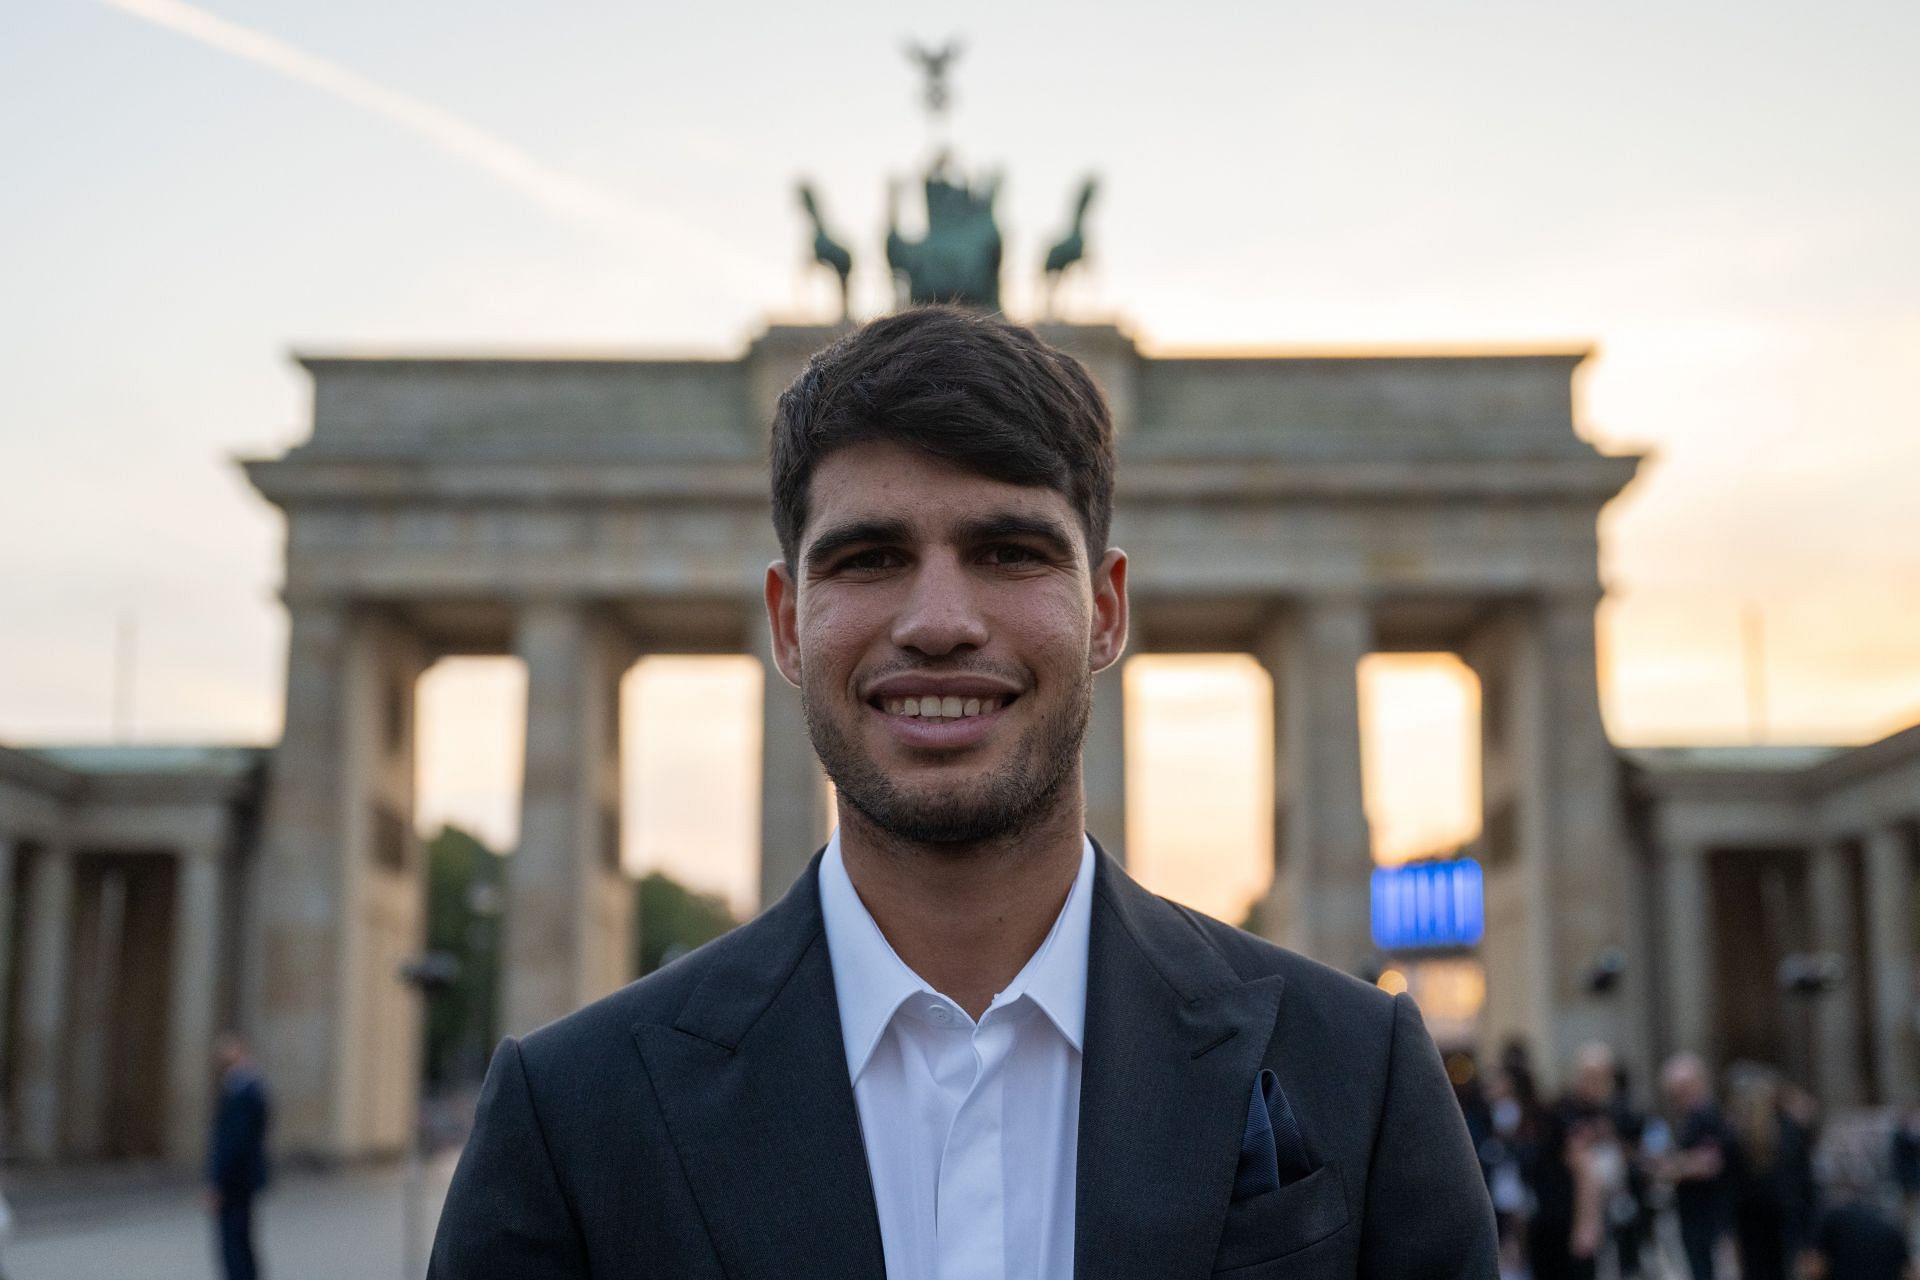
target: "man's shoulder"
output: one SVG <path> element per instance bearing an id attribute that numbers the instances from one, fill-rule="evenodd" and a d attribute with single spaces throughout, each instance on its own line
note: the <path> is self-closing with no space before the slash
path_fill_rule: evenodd
<path id="1" fill-rule="evenodd" d="M 1297 1008 L 1304 1005 L 1336 1017 L 1356 1017 L 1384 1027 L 1393 1020 L 1394 997 L 1375 985 L 1264 938 L 1183 905 L 1155 895 L 1158 904 L 1182 918 L 1193 932 L 1195 945 L 1207 947 L 1233 970 L 1243 982 L 1278 976 L 1285 984 L 1287 1005 Z"/>
<path id="2" fill-rule="evenodd" d="M 565 1062 L 576 1065 L 608 1053 L 633 1053 L 636 1028 L 648 1025 L 673 1026 L 696 994 L 717 975 L 764 961 L 767 943 L 762 918 L 740 926 L 606 996 L 520 1037 L 520 1052 L 533 1068 L 548 1062 Z"/>

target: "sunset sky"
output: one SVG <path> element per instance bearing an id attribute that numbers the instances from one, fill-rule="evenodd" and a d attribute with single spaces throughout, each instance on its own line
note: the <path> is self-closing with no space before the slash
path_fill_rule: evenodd
<path id="1" fill-rule="evenodd" d="M 969 5 L 874 4 L 655 7 L 608 3 L 20 0 L 0 8 L 0 354 L 0 740 L 13 745 L 111 738 L 115 631 L 134 619 L 134 739 L 271 742 L 278 736 L 285 622 L 275 600 L 282 523 L 232 464 L 302 439 L 310 410 L 291 348 L 735 354 L 769 317 L 817 318 L 828 302 L 790 186 L 806 174 L 857 257 L 856 302 L 870 314 L 888 295 L 878 256 L 887 180 L 912 174 L 929 141 L 902 42 L 963 35 L 952 136 L 963 163 L 1003 168 L 1009 311 L 1032 315 L 1035 266 L 1084 174 L 1100 174 L 1089 269 L 1067 298 L 1074 315 L 1120 318 L 1150 351 L 1593 343 L 1579 386 L 1581 430 L 1604 448 L 1652 453 L 1641 480 L 1605 514 L 1602 678 L 1608 727 L 1618 743 L 1751 740 L 1742 616 L 1759 618 L 1766 741 L 1865 741 L 1920 719 L 1920 500 L 1920 6 L 1893 3 L 1300 5 Z M 436 672 L 429 687 L 428 807 L 511 838 L 514 672 L 494 666 Z M 752 673 L 655 665 L 631 696 L 740 711 L 699 748 L 732 759 L 753 746 Z M 637 824 L 635 852 L 736 896 L 750 878 L 737 834 Z M 1222 743 L 1250 688 L 1231 666 L 1158 675 L 1167 742 L 1197 723 Z M 1434 666 L 1375 674 L 1408 734 L 1452 735 L 1466 695 Z M 1408 848 L 1445 835 L 1454 777 L 1381 824 Z M 1251 890 L 1245 852 L 1190 876 L 1227 909 Z M 632 788 L 666 795 L 671 784 L 640 734 Z M 1239 784 L 1215 811 L 1260 803 Z"/>

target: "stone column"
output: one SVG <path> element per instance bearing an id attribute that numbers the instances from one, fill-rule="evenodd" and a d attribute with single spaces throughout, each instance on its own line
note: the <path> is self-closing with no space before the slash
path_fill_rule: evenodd
<path id="1" fill-rule="evenodd" d="M 1814 1066 L 1816 1074 L 1815 1086 L 1826 1108 L 1858 1106 L 1864 1100 L 1858 1048 L 1861 1042 L 1856 991 L 1871 976 L 1857 972 L 1854 967 L 1859 953 L 1849 847 L 1842 841 L 1828 841 L 1813 850 L 1809 860 L 1809 891 L 1815 949 L 1838 956 L 1847 968 L 1841 985 L 1819 996 L 1815 1007 Z"/>
<path id="2" fill-rule="evenodd" d="M 7 1061 L 11 1048 L 7 1038 L 7 1016 L 6 1001 L 11 988 L 11 961 L 14 947 L 12 927 L 14 913 L 13 890 L 16 859 L 16 841 L 0 833 L 0 1062 Z M 0 1144 L 4 1144 L 7 1135 L 11 1133 L 11 1114 L 10 1099 L 0 1096 Z"/>
<path id="3" fill-rule="evenodd" d="M 1373 646 L 1372 620 L 1364 601 L 1336 597 L 1306 599 L 1273 625 L 1261 643 L 1261 657 L 1271 675 L 1275 696 L 1276 873 L 1266 910 L 1269 930 L 1280 940 L 1314 958 L 1352 972 L 1365 967 L 1373 953 L 1370 924 L 1371 837 L 1363 802 L 1357 665 Z"/>
<path id="4" fill-rule="evenodd" d="M 1463 652 L 1482 684 L 1483 832 L 1476 844 L 1486 867 L 1487 935 L 1480 949 L 1487 973 L 1486 1036 L 1492 1044 L 1520 1037 L 1531 1046 L 1546 1082 L 1553 1083 L 1583 1041 L 1597 1039 L 1612 1045 L 1638 1077 L 1651 1078 L 1654 1031 L 1649 1017 L 1651 928 L 1637 904 L 1651 899 L 1641 860 L 1634 857 L 1623 827 L 1619 761 L 1601 719 L 1594 626 L 1597 592 L 1575 591 L 1505 604 L 1474 631 Z M 1607 994 L 1589 991 L 1586 980 L 1596 961 L 1615 947 L 1626 953 L 1625 977 Z"/>
<path id="5" fill-rule="evenodd" d="M 810 858 L 831 832 L 834 819 L 828 803 L 825 777 L 807 735 L 800 694 L 783 676 L 773 661 L 770 628 L 763 609 L 751 608 L 746 629 L 749 649 L 763 665 L 760 903 L 763 909 L 780 899 L 805 870 Z"/>
<path id="6" fill-rule="evenodd" d="M 540 601 L 523 606 L 517 622 L 516 648 L 527 669 L 526 745 L 519 846 L 508 863 L 504 934 L 502 1031 L 521 1035 L 617 988 L 631 973 L 631 889 L 619 863 L 619 682 L 632 652 L 609 623 L 579 601 Z"/>
<path id="7" fill-rule="evenodd" d="M 165 1154 L 175 1164 L 190 1164 L 202 1156 L 209 1125 L 212 1082 L 211 1041 L 218 1031 L 216 1020 L 223 869 L 218 848 L 183 849 L 177 861 L 172 936 L 172 963 L 167 1058 Z"/>
<path id="8" fill-rule="evenodd" d="M 1537 707 L 1535 775 L 1526 790 L 1544 818 L 1538 829 L 1545 881 L 1538 919 L 1552 934 L 1540 941 L 1551 982 L 1547 992 L 1553 1031 L 1537 1043 L 1545 1062 L 1569 1063 L 1581 1042 L 1603 1040 L 1643 1079 L 1649 1078 L 1648 1025 L 1636 1013 L 1648 1007 L 1647 948 L 1633 930 L 1642 864 L 1630 855 L 1624 827 L 1620 761 L 1605 732 L 1599 698 L 1595 624 L 1598 591 L 1556 595 L 1541 601 L 1534 612 L 1543 694 Z M 1625 976 L 1611 993 L 1590 993 L 1584 980 L 1602 954 L 1617 947 L 1626 954 Z"/>
<path id="9" fill-rule="evenodd" d="M 285 728 L 271 765 L 260 863 L 253 877 L 245 1017 L 275 1095 L 276 1145 L 285 1153 L 332 1159 L 395 1154 L 404 1149 L 413 1126 L 420 1019 L 413 998 L 396 977 L 400 962 L 420 949 L 423 938 L 424 871 L 412 813 L 415 684 L 428 659 L 420 640 L 375 608 L 323 598 L 291 601 Z"/>
<path id="10" fill-rule="evenodd" d="M 1664 906 L 1665 1052 L 1692 1050 L 1713 1061 L 1716 1054 L 1713 981 L 1714 939 L 1708 877 L 1708 850 L 1688 845 L 1667 846 L 1661 854 L 1661 877 Z"/>
<path id="11" fill-rule="evenodd" d="M 61 1154 L 61 1121 L 64 1108 L 64 1082 L 71 931 L 75 891 L 75 865 L 70 851 L 56 844 L 42 847 L 31 862 L 21 992 L 19 1057 L 17 1064 L 17 1128 L 20 1151 L 29 1160 L 49 1160 Z"/>
<path id="12" fill-rule="evenodd" d="M 1095 677 L 1093 705 L 1083 752 L 1083 773 L 1087 829 L 1107 853 L 1126 865 L 1126 721 L 1123 658 Z"/>
<path id="13" fill-rule="evenodd" d="M 61 1081 L 63 1096 L 62 1158 L 87 1160 L 105 1156 L 111 1080 L 116 1052 L 116 1019 L 125 960 L 127 884 L 124 868 L 90 859 L 77 868 L 69 952 L 64 1054 Z"/>
<path id="14" fill-rule="evenodd" d="M 272 759 L 249 942 L 253 960 L 246 1006 L 263 1069 L 274 1090 L 276 1145 L 283 1151 L 333 1156 L 345 1154 L 336 1101 L 348 1054 L 341 1018 L 348 952 L 344 937 L 349 926 L 346 887 L 351 868 L 353 835 L 347 815 L 355 809 L 347 757 L 348 646 L 355 619 L 343 601 L 290 601 L 285 723 Z"/>
<path id="15" fill-rule="evenodd" d="M 1909 1106 L 1916 1100 L 1915 1060 L 1913 895 L 1914 873 L 1911 854 L 1899 830 L 1884 825 L 1866 833 L 1865 856 L 1873 1011 L 1875 1064 L 1882 1104 Z"/>

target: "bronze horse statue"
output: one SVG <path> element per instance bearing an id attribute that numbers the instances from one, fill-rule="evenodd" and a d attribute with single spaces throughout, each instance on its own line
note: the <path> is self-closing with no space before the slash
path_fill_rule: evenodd
<path id="1" fill-rule="evenodd" d="M 1054 298 L 1060 279 L 1067 269 L 1085 257 L 1084 220 L 1098 187 L 1097 179 L 1089 177 L 1082 185 L 1073 213 L 1071 226 L 1067 234 L 1050 248 L 1046 256 L 1043 270 L 1047 313 L 1052 316 L 1054 309 Z"/>
<path id="2" fill-rule="evenodd" d="M 810 184 L 803 180 L 797 187 L 798 197 L 814 228 L 812 249 L 815 262 L 833 269 L 839 280 L 842 320 L 849 317 L 849 280 L 852 264 L 851 252 L 827 232 L 818 202 Z"/>

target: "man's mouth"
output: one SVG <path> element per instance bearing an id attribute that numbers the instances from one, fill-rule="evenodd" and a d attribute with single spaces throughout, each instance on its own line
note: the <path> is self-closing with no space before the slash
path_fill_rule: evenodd
<path id="1" fill-rule="evenodd" d="M 1013 699 L 1007 696 L 973 697 L 923 695 L 874 699 L 874 704 L 887 715 L 915 719 L 930 724 L 938 724 L 991 714 Z"/>

